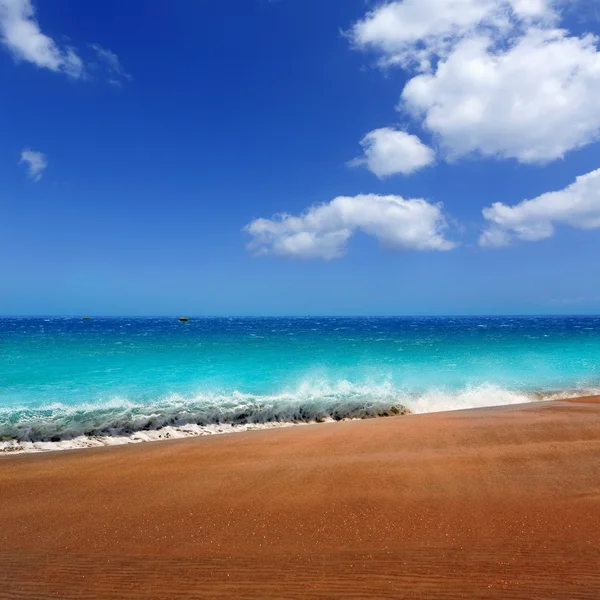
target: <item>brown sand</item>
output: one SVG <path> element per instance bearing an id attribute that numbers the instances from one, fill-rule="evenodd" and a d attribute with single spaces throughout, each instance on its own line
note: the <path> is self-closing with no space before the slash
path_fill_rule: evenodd
<path id="1" fill-rule="evenodd" d="M 11 456 L 0 459 L 0 599 L 214 599 L 413 598 L 600 599 L 600 400 L 582 402 L 563 402 L 312 426 L 188 440 L 48 454 Z"/>

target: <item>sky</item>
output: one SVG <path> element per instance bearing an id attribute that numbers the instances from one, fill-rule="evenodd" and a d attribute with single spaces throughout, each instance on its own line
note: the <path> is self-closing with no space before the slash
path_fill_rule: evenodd
<path id="1" fill-rule="evenodd" d="M 597 0 L 231 0 L 227 3 L 204 0 L 89 0 L 0 0 L 0 112 L 4 116 L 0 144 L 0 315 L 400 315 L 600 313 L 600 7 Z"/>

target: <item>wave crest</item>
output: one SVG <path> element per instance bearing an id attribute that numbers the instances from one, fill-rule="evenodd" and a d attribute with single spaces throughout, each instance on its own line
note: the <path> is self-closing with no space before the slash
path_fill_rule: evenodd
<path id="1" fill-rule="evenodd" d="M 537 394 L 511 391 L 490 385 L 466 388 L 455 393 L 436 388 L 420 394 L 410 394 L 395 388 L 391 383 L 362 385 L 342 381 L 332 385 L 325 383 L 304 383 L 294 390 L 275 395 L 252 395 L 236 391 L 230 394 L 203 393 L 188 397 L 173 395 L 153 401 L 135 402 L 117 397 L 102 403 L 86 403 L 74 406 L 57 403 L 40 407 L 3 408 L 0 412 L 0 452 L 39 451 L 140 442 L 171 438 L 234 432 L 298 424 L 394 416 L 410 413 L 424 413 L 520 403 L 593 394 L 591 390 Z"/>

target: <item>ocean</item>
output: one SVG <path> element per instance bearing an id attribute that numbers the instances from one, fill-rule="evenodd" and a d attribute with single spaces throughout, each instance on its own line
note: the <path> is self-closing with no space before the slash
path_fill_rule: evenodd
<path id="1" fill-rule="evenodd" d="M 565 317 L 329 318 L 193 318 L 187 323 L 174 318 L 12 318 L 0 318 L 0 452 L 39 451 L 146 441 L 304 423 L 472 408 L 600 393 L 600 317 Z"/>

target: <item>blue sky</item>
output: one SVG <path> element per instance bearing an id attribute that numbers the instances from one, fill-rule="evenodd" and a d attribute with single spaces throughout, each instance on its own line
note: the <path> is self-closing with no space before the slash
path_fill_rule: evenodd
<path id="1" fill-rule="evenodd" d="M 558 0 L 430 0 L 378 3 L 361 0 L 233 0 L 229 2 L 142 0 L 87 2 L 76 0 L 0 0 L 0 67 L 3 126 L 0 151 L 0 314 L 179 314 L 206 315 L 599 313 L 600 302 L 600 174 L 600 107 L 600 50 L 594 34 L 600 34 L 592 0 L 565 4 Z"/>

